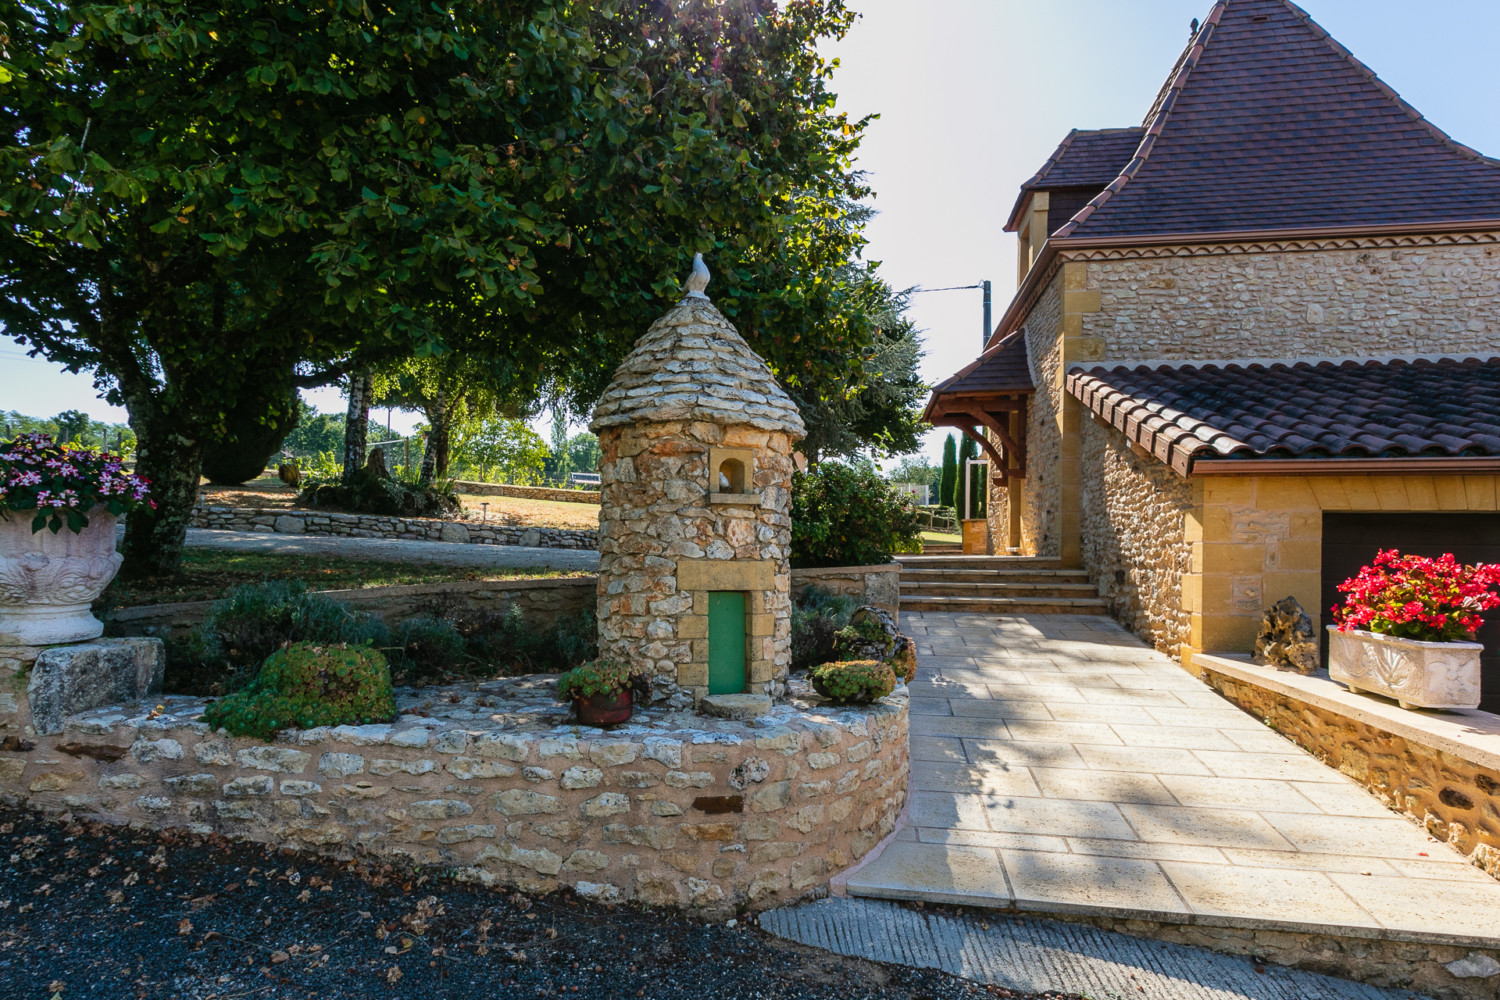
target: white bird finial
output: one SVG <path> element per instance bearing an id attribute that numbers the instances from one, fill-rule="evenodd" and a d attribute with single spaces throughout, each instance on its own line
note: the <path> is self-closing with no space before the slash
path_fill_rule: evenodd
<path id="1" fill-rule="evenodd" d="M 710 280 L 710 273 L 700 253 L 695 253 L 692 270 L 685 283 L 686 293 L 685 297 L 708 298 L 704 291 Z"/>

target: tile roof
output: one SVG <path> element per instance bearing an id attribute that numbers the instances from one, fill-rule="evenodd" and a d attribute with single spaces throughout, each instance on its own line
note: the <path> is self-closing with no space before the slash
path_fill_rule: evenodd
<path id="1" fill-rule="evenodd" d="M 978 359 L 935 387 L 932 398 L 935 402 L 940 395 L 995 394 L 1028 393 L 1034 390 L 1024 336 L 1019 331 L 1006 337 L 982 353 Z"/>
<path id="2" fill-rule="evenodd" d="M 1116 178 L 1132 158 L 1144 134 L 1144 128 L 1126 128 L 1090 130 L 1072 130 L 1032 178 L 1024 182 L 1005 229 L 1010 232 L 1019 228 L 1022 209 L 1032 191 L 1065 188 L 1092 188 L 1091 196 Z"/>
<path id="3" fill-rule="evenodd" d="M 1487 357 L 1283 362 L 1209 362 L 1079 368 L 1068 373 L 1065 388 L 1094 413 L 1185 476 L 1202 459 L 1500 457 L 1500 356 Z"/>
<path id="4" fill-rule="evenodd" d="M 1060 237 L 1110 237 L 1384 225 L 1500 219 L 1500 163 L 1459 144 L 1424 119 L 1303 12 L 1288 0 L 1219 0 L 1183 54 L 1145 122 L 1145 135 L 1133 158 L 1093 201 L 1053 234 Z"/>

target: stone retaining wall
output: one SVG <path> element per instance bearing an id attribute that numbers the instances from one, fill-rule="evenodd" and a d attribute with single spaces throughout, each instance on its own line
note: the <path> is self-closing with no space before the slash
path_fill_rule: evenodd
<path id="1" fill-rule="evenodd" d="M 464 521 L 326 512 L 305 509 L 220 507 L 198 506 L 192 512 L 190 527 L 206 529 L 373 538 L 390 538 L 477 544 L 503 545 L 592 550 L 598 547 L 598 533 L 594 530 L 520 526 L 493 519 Z"/>
<path id="2" fill-rule="evenodd" d="M 500 612 L 513 603 L 521 608 L 528 621 L 539 626 L 551 625 L 559 617 L 595 608 L 597 577 L 590 575 L 564 578 L 527 578 L 481 581 L 456 581 L 427 584 L 324 591 L 320 594 L 357 609 L 372 612 L 391 624 L 439 609 L 456 608 L 481 612 Z M 114 609 L 102 615 L 110 635 L 143 635 L 180 638 L 209 615 L 217 601 L 194 601 Z"/>
<path id="3" fill-rule="evenodd" d="M 898 616 L 900 607 L 900 565 L 898 561 L 881 565 L 842 567 L 798 568 L 791 569 L 791 584 L 793 599 L 800 599 L 809 586 L 815 585 L 839 595 L 854 597 L 862 604 L 878 606 Z"/>
<path id="4" fill-rule="evenodd" d="M 777 705 L 770 715 L 748 722 L 712 720 L 684 712 L 638 711 L 636 723 L 610 733 L 566 724 L 520 730 L 506 728 L 503 706 L 528 694 L 504 683 L 397 694 L 402 713 L 396 723 L 286 732 L 274 743 L 230 736 L 198 722 L 202 702 L 168 696 L 153 712 L 145 702 L 70 716 L 57 736 L 38 735 L 30 724 L 20 657 L 7 657 L 0 685 L 17 709 L 0 715 L 0 800 L 153 828 L 179 828 L 343 856 L 359 852 L 454 870 L 460 878 L 542 892 L 568 887 L 587 899 L 686 908 L 710 917 L 766 908 L 824 891 L 830 877 L 856 862 L 892 830 L 905 800 L 908 765 L 905 691 L 862 710 L 825 708 L 814 698 Z M 535 694 L 549 678 L 521 679 Z"/>
<path id="5" fill-rule="evenodd" d="M 566 502 L 600 504 L 600 492 L 596 490 L 576 490 L 556 488 L 487 483 L 473 481 L 455 480 L 453 484 L 455 492 L 474 495 L 487 495 Z"/>
<path id="6" fill-rule="evenodd" d="M 1439 840 L 1447 842 L 1494 878 L 1500 878 L 1500 770 L 1397 734 L 1376 725 L 1262 684 L 1250 683 L 1216 667 L 1215 656 L 1194 655 L 1190 668 L 1229 700 L 1362 785 L 1388 807 L 1411 818 Z"/>

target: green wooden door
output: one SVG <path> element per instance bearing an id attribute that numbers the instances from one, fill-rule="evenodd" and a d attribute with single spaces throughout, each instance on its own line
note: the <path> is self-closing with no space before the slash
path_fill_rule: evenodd
<path id="1" fill-rule="evenodd" d="M 741 693 L 746 689 L 746 631 L 745 594 L 741 592 L 710 592 L 708 596 L 709 694 Z"/>

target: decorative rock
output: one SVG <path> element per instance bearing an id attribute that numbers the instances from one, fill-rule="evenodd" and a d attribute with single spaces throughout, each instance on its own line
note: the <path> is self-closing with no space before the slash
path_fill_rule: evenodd
<path id="1" fill-rule="evenodd" d="M 1265 611 L 1261 628 L 1254 645 L 1253 661 L 1306 675 L 1316 672 L 1319 664 L 1319 652 L 1317 640 L 1310 618 L 1295 597 L 1287 596 Z"/>
<path id="2" fill-rule="evenodd" d="M 700 700 L 699 707 L 703 714 L 720 718 L 739 720 L 754 719 L 770 713 L 773 705 L 771 697 L 763 694 L 734 693 L 706 696 Z"/>
<path id="3" fill-rule="evenodd" d="M 900 636 L 895 619 L 887 609 L 872 605 L 865 605 L 856 609 L 851 615 L 848 627 L 856 637 L 850 638 L 842 631 L 834 642 L 841 660 L 888 660 L 896 653 Z"/>
<path id="4" fill-rule="evenodd" d="M 33 728 L 41 735 L 60 733 L 66 716 L 111 704 L 135 702 L 160 691 L 166 662 L 163 641 L 152 638 L 103 639 L 43 650 L 33 663 L 27 689 L 27 697 L 31 707 Z"/>

